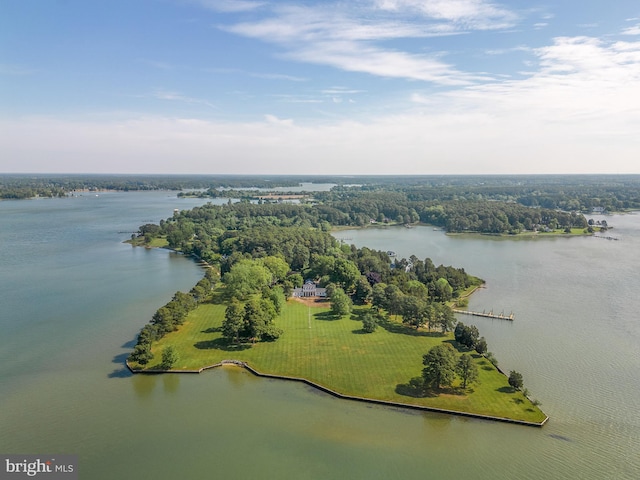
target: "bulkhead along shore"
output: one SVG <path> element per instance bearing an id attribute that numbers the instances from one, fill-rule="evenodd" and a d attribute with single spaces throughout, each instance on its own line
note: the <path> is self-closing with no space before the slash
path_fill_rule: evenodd
<path id="1" fill-rule="evenodd" d="M 349 400 L 358 401 L 390 407 L 403 408 L 426 411 L 445 414 L 465 416 L 478 419 L 503 422 L 527 426 L 542 427 L 548 421 L 549 417 L 545 416 L 544 420 L 537 422 L 524 421 L 510 418 L 477 414 L 461 411 L 449 410 L 407 403 L 403 403 L 387 401 L 342 394 L 326 387 L 303 378 L 285 376 L 262 373 L 256 370 L 246 363 L 238 360 L 223 360 L 216 364 L 203 367 L 197 370 L 180 370 L 154 371 L 133 369 L 127 361 L 127 366 L 132 373 L 143 374 L 176 373 L 196 373 L 198 374 L 210 369 L 227 366 L 233 366 L 247 369 L 251 373 L 259 377 L 283 380 L 303 383 L 338 398 Z"/>

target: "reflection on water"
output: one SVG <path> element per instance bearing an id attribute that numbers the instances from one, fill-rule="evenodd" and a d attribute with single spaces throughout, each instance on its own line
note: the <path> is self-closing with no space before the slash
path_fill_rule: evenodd
<path id="1" fill-rule="evenodd" d="M 153 374 L 133 375 L 131 381 L 134 391 L 137 397 L 141 399 L 146 399 L 150 398 L 152 394 L 155 389 L 158 382 L 159 376 Z"/>
<path id="2" fill-rule="evenodd" d="M 181 374 L 166 374 L 162 376 L 163 384 L 165 393 L 169 393 L 169 394 L 177 392 L 180 384 L 180 378 Z"/>

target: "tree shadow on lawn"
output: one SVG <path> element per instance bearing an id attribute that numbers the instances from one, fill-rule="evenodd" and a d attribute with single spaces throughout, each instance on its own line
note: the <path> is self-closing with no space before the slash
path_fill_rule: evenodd
<path id="1" fill-rule="evenodd" d="M 321 313 L 317 313 L 313 314 L 314 319 L 325 321 L 333 321 L 338 320 L 342 318 L 342 316 L 338 315 L 337 316 L 331 312 L 319 312 Z"/>
<path id="2" fill-rule="evenodd" d="M 441 394 L 460 396 L 465 396 L 467 392 L 460 388 L 424 388 L 421 386 L 408 383 L 404 384 L 397 384 L 395 390 L 398 394 L 415 398 L 433 398 L 437 397 Z"/>
<path id="3" fill-rule="evenodd" d="M 205 330 L 202 330 L 201 333 L 215 333 L 222 332 L 222 327 L 220 326 L 216 327 L 211 327 Z"/>
<path id="4" fill-rule="evenodd" d="M 475 349 L 470 349 L 463 345 L 458 343 L 455 339 L 450 339 L 443 342 L 444 343 L 448 343 L 459 353 L 464 353 L 469 354 L 472 358 L 476 359 L 481 358 L 481 355 L 476 352 Z"/>
<path id="5" fill-rule="evenodd" d="M 516 389 L 510 386 L 504 386 L 497 389 L 495 390 L 502 393 L 515 393 L 516 391 Z"/>
<path id="6" fill-rule="evenodd" d="M 369 314 L 375 317 L 375 316 L 370 308 L 366 307 L 354 307 L 351 313 L 350 319 L 352 320 L 361 321 L 365 315 Z"/>
<path id="7" fill-rule="evenodd" d="M 232 352 L 237 352 L 249 349 L 251 345 L 240 343 L 241 344 L 229 343 L 225 338 L 219 338 L 211 340 L 196 342 L 194 345 L 196 348 L 204 350 L 210 349 L 214 349 Z"/>
<path id="8" fill-rule="evenodd" d="M 358 335 L 362 334 L 366 334 L 375 333 L 373 332 L 366 332 L 365 330 L 361 329 L 355 329 L 351 331 L 353 332 L 351 333 L 355 334 L 359 334 Z"/>
<path id="9" fill-rule="evenodd" d="M 387 319 L 378 319 L 378 325 L 386 330 L 391 333 L 408 335 L 412 336 L 433 337 L 441 337 L 443 333 L 436 332 L 417 330 L 415 328 L 407 326 L 403 324 Z"/>

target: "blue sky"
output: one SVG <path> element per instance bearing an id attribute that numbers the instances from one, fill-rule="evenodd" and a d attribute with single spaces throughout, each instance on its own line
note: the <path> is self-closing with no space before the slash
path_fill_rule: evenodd
<path id="1" fill-rule="evenodd" d="M 596 1 L 558 0 L 541 4 L 535 1 L 433 0 L 271 1 L 266 0 L 0 0 L 0 172 L 337 174 L 640 173 L 640 5 L 636 0 Z"/>

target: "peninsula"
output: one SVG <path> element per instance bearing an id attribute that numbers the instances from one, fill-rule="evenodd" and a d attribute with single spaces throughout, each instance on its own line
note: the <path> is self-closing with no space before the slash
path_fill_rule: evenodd
<path id="1" fill-rule="evenodd" d="M 547 418 L 519 381 L 515 383 L 497 368 L 497 362 L 474 326 L 456 325 L 452 307 L 465 308 L 466 297 L 483 282 L 460 268 L 435 264 L 429 259 L 400 259 L 385 252 L 338 242 L 330 233 L 334 222 L 340 224 L 340 210 L 321 203 L 310 204 L 230 202 L 223 205 L 206 205 L 178 213 L 158 225 L 144 224 L 131 243 L 149 246 L 166 246 L 197 257 L 209 266 L 203 279 L 188 293 L 177 292 L 171 302 L 160 308 L 141 332 L 127 363 L 132 372 L 198 372 L 211 367 L 229 363 L 242 365 L 262 375 L 303 381 L 338 396 L 388 404 L 509 421 L 531 425 L 543 425 Z M 390 203 L 382 208 L 401 209 L 403 205 Z"/>

